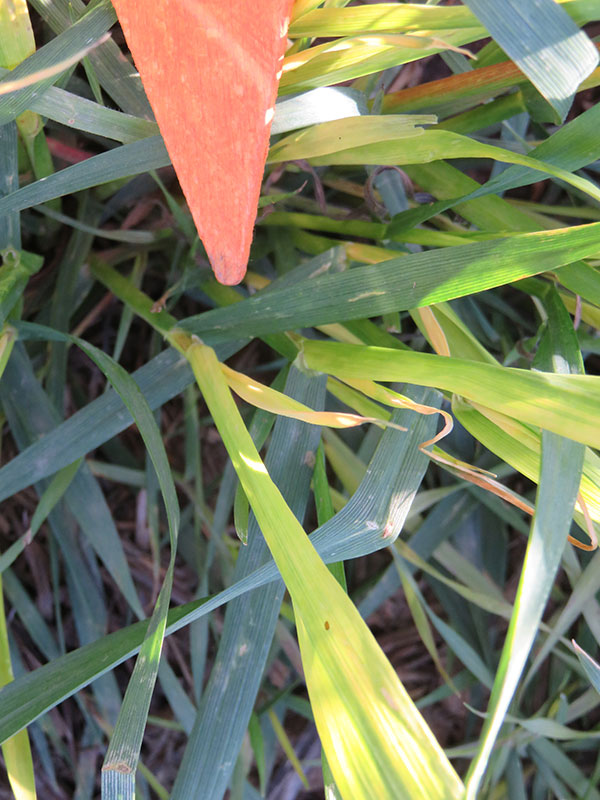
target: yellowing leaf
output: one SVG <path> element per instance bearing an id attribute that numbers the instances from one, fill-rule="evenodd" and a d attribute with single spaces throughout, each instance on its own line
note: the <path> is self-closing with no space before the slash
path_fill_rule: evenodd
<path id="1" fill-rule="evenodd" d="M 521 421 L 544 428 L 593 447 L 600 447 L 600 429 L 598 425 L 597 410 L 600 405 L 600 377 L 585 375 L 567 375 L 510 368 L 461 359 L 387 348 L 304 340 L 300 361 L 309 368 L 337 376 L 343 380 L 366 379 L 385 381 L 407 381 L 421 385 L 435 387 L 458 394 Z"/>
<path id="2" fill-rule="evenodd" d="M 221 367 L 212 349 L 196 342 L 189 347 L 186 354 L 268 545 L 292 598 L 307 686 L 319 734 L 336 783 L 344 800 L 416 800 L 439 800 L 461 797 L 465 789 L 354 605 L 324 564 L 270 477 L 243 423 L 227 387 Z"/>
<path id="3" fill-rule="evenodd" d="M 262 384 L 230 368 L 226 364 L 221 364 L 221 369 L 230 388 L 243 399 L 252 405 L 275 414 L 292 418 L 312 424 L 336 428 L 354 427 L 366 423 L 374 423 L 384 426 L 398 427 L 386 419 L 377 417 L 367 417 L 356 414 L 337 412 L 316 411 L 278 391 Z"/>

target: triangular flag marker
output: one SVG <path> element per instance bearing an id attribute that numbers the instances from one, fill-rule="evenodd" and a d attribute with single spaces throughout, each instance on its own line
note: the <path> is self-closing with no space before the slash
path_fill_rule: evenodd
<path id="1" fill-rule="evenodd" d="M 154 0 L 153 4 L 135 0 L 113 0 L 114 6 L 196 225 L 218 281 L 234 285 L 244 277 L 248 260 L 286 39 L 292 0 Z"/>

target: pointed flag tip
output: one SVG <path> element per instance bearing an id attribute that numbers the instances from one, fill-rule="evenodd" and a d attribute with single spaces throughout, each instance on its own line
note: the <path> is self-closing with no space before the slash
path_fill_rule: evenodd
<path id="1" fill-rule="evenodd" d="M 133 0 L 112 0 L 200 236 L 203 241 L 218 281 L 227 285 L 239 284 L 246 271 L 269 140 L 270 126 L 287 39 L 286 33 L 293 0 L 256 0 L 252 4 L 235 0 L 196 0 L 184 3 L 171 0 L 155 0 L 148 15 L 148 4 Z"/>
<path id="2" fill-rule="evenodd" d="M 222 284 L 227 285 L 236 285 L 240 283 L 245 276 L 247 268 L 246 266 L 247 260 L 236 258 L 228 258 L 223 253 L 216 254 L 213 252 L 208 252 L 209 260 L 217 281 Z"/>

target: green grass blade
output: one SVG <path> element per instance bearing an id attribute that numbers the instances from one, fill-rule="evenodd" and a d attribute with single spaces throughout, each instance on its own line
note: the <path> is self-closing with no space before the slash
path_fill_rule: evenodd
<path id="1" fill-rule="evenodd" d="M 600 432 L 597 425 L 597 409 L 600 402 L 600 377 L 584 375 L 544 373 L 497 366 L 459 359 L 414 352 L 305 340 L 300 358 L 308 368 L 333 374 L 342 379 L 364 379 L 380 381 L 408 380 L 421 385 L 434 386 L 460 395 L 523 421 L 594 447 L 600 446 Z"/>
<path id="2" fill-rule="evenodd" d="M 71 236 L 61 259 L 50 311 L 50 327 L 67 333 L 76 305 L 76 287 L 82 268 L 89 256 L 93 240 L 92 235 L 75 230 Z M 68 344 L 56 342 L 50 346 L 50 353 L 47 379 L 45 385 L 48 396 L 61 416 L 64 409 L 64 401 L 67 377 Z M 80 198 L 78 209 L 79 214 L 84 220 L 97 221 L 97 215 L 91 208 L 89 193 L 84 193 Z"/>
<path id="3" fill-rule="evenodd" d="M 148 627 L 148 621 L 141 621 L 64 655 L 54 655 L 53 659 L 37 670 L 27 673 L 5 689 L 0 697 L 0 704 L 3 710 L 0 725 L 0 742 L 26 726 L 60 702 L 105 674 L 122 662 L 138 653 Z M 176 620 L 196 608 L 204 601 L 196 601 L 171 612 L 170 621 Z"/>
<path id="4" fill-rule="evenodd" d="M 472 200 L 487 197 L 486 204 L 492 203 L 505 209 L 496 225 L 485 225 L 486 229 L 495 230 L 512 229 L 523 230 L 523 223 L 527 218 L 498 197 L 489 197 L 496 192 L 502 192 L 542 179 L 543 173 L 518 165 L 511 165 L 499 175 L 479 187 L 473 182 L 473 188 L 470 192 L 467 187 L 469 179 L 457 170 L 453 171 L 456 178 L 448 195 L 451 199 L 437 201 L 427 208 L 416 208 L 399 214 L 390 226 L 390 232 L 397 233 L 404 229 L 409 229 L 459 204 L 469 203 L 480 212 L 479 203 L 473 204 Z M 600 145 L 596 134 L 600 120 L 600 108 L 596 104 L 559 129 L 529 152 L 529 156 L 570 171 L 582 168 L 600 157 Z M 456 197 L 456 188 L 462 188 L 464 184 L 467 193 L 461 198 Z M 439 176 L 433 191 L 438 193 L 440 188 Z M 439 164 L 435 169 L 439 174 Z"/>
<path id="5" fill-rule="evenodd" d="M 150 137 L 128 144 L 126 144 L 59 171 L 39 182 L 35 182 L 23 187 L 0 199 L 0 216 L 41 204 L 49 200 L 125 177 L 170 165 L 170 160 L 161 137 Z"/>
<path id="6" fill-rule="evenodd" d="M 479 27 L 441 31 L 439 36 L 429 36 L 429 32 L 423 30 L 422 35 L 404 34 L 399 33 L 359 36 L 313 46 L 309 50 L 293 54 L 284 59 L 279 87 L 279 95 L 294 93 L 338 83 L 374 73 L 438 53 L 452 47 L 465 45 L 485 35 L 483 26 Z"/>
<path id="7" fill-rule="evenodd" d="M 55 86 L 51 86 L 41 93 L 29 100 L 28 108 L 43 116 L 72 128 L 125 143 L 132 142 L 142 138 L 159 135 L 158 127 L 155 122 L 111 109 Z M 9 73 L 5 70 L 0 70 L 0 76 L 6 78 Z"/>
<path id="8" fill-rule="evenodd" d="M 293 21 L 288 30 L 289 38 L 344 36 L 402 31 L 445 30 L 453 28 L 480 28 L 480 23 L 469 9 L 459 6 L 447 7 L 409 4 L 378 3 L 344 9 L 332 8 L 322 8 L 309 11 Z"/>
<path id="9" fill-rule="evenodd" d="M 326 471 L 325 455 L 322 441 L 317 449 L 315 466 L 313 476 L 313 491 L 318 523 L 320 527 L 334 517 L 335 513 Z M 347 592 L 347 585 L 345 573 L 344 561 L 328 563 L 328 567 L 336 579 Z"/>
<path id="10" fill-rule="evenodd" d="M 37 441 L 0 469 L 0 502 L 34 482 L 52 474 L 109 440 L 132 424 L 133 419 L 116 391 L 109 390 Z M 194 381 L 193 375 L 186 362 L 174 350 L 168 349 L 132 374 L 144 395 L 151 409 L 156 409 L 180 393 Z M 220 356 L 224 360 L 241 348 L 245 341 L 216 346 Z M 26 326 L 23 322 L 20 337 L 26 338 Z M 33 332 L 33 339 L 45 338 L 37 332 Z"/>
<path id="11" fill-rule="evenodd" d="M 75 476 L 77 471 L 81 465 L 81 461 L 77 461 L 58 472 L 43 493 L 33 515 L 27 532 L 13 543 L 0 557 L 0 573 L 4 572 L 14 561 L 30 542 L 37 533 L 49 514 L 62 497 Z"/>
<path id="12" fill-rule="evenodd" d="M 596 199 L 600 199 L 600 191 L 593 182 L 551 164 L 514 151 L 492 145 L 443 129 L 415 130 L 412 134 L 406 124 L 413 117 L 371 115 L 324 123 L 299 133 L 291 134 L 273 146 L 268 156 L 267 162 L 301 159 L 307 159 L 314 165 L 407 165 L 428 163 L 443 159 L 466 158 L 489 158 L 495 161 L 518 165 L 546 173 L 562 180 Z M 426 119 L 421 123 L 416 115 L 414 124 L 427 124 Z M 391 132 L 397 127 L 396 136 Z"/>
<path id="13" fill-rule="evenodd" d="M 529 152 L 529 156 L 569 171 L 573 171 L 586 166 L 600 157 L 600 145 L 596 134 L 600 123 L 600 109 L 594 105 L 559 128 Z M 543 172 L 532 172 L 527 168 L 513 164 L 500 174 L 483 185 L 481 193 L 477 191 L 474 196 L 480 197 L 484 188 L 487 192 L 494 193 L 503 192 L 542 179 Z"/>
<path id="14" fill-rule="evenodd" d="M 9 568 L 3 574 L 3 586 L 6 597 L 21 619 L 26 630 L 41 652 L 48 661 L 58 658 L 62 655 L 61 650 L 51 630 L 44 620 L 40 612 L 25 590 L 22 584 Z M 24 675 L 23 670 L 18 680 Z"/>
<path id="15" fill-rule="evenodd" d="M 564 119 L 571 105 L 572 98 L 579 85 L 598 64 L 598 52 L 584 32 L 580 30 L 563 9 L 553 0 L 506 0 L 500 5 L 492 0 L 464 0 L 466 4 L 485 26 L 495 40 L 538 89 L 557 111 L 560 121 Z"/>
<path id="16" fill-rule="evenodd" d="M 105 776 L 113 770 L 120 774 L 124 766 L 134 775 L 139 756 L 152 693 L 157 676 L 171 592 L 179 524 L 179 507 L 174 484 L 161 436 L 151 411 L 137 385 L 126 371 L 101 351 L 87 343 L 72 337 L 64 337 L 71 339 L 91 357 L 110 381 L 129 410 L 137 425 L 155 469 L 164 502 L 169 528 L 171 551 L 170 563 L 150 621 L 142 647 L 132 675 L 106 756 L 103 768 L 103 789 Z"/>
<path id="17" fill-rule="evenodd" d="M 581 574 L 573 591 L 553 625 L 552 631 L 535 656 L 523 683 L 521 690 L 524 690 L 538 671 L 540 666 L 555 646 L 560 636 L 564 635 L 570 627 L 590 604 L 596 594 L 600 589 L 600 552 L 596 551 Z"/>
<path id="18" fill-rule="evenodd" d="M 0 5 L 0 66 L 11 68 L 15 67 L 35 50 L 35 42 L 28 8 L 26 3 L 15 2 L 11 0 Z"/>
<path id="19" fill-rule="evenodd" d="M 156 472 L 165 506 L 171 541 L 171 558 L 140 653 L 129 684 L 105 760 L 103 771 L 103 792 L 107 792 L 107 797 L 111 797 L 112 773 L 126 771 L 134 776 L 138 760 L 151 697 L 157 675 L 170 598 L 179 524 L 179 508 L 174 483 L 158 427 L 142 393 L 129 374 L 104 353 L 83 340 L 40 327 L 46 338 L 53 338 L 77 344 L 98 366 L 110 381 L 129 410 L 139 429 Z"/>
<path id="20" fill-rule="evenodd" d="M 583 262 L 579 262 L 562 267 L 558 273 L 559 279 L 562 285 L 571 290 L 574 294 L 578 294 L 584 299 L 596 305 L 600 306 L 600 274 L 590 266 Z"/>
<path id="21" fill-rule="evenodd" d="M 315 159 L 326 156 L 331 156 L 350 149 L 364 145 L 373 146 L 382 142 L 408 138 L 409 144 L 413 143 L 413 137 L 422 138 L 427 132 L 419 126 L 434 125 L 437 121 L 437 117 L 430 115 L 387 115 L 383 116 L 361 115 L 352 118 L 335 120 L 318 124 L 294 133 L 280 140 L 270 148 L 266 163 L 274 163 L 295 159 Z"/>
<path id="22" fill-rule="evenodd" d="M 18 157 L 18 136 L 16 123 L 0 126 L 0 202 L 7 195 L 13 192 L 18 186 L 19 180 Z M 21 250 L 20 221 L 18 214 L 8 212 L 0 215 L 0 249 L 11 247 L 17 251 Z"/>
<path id="23" fill-rule="evenodd" d="M 28 271 L 19 253 L 11 249 L 3 251 L 0 269 L 0 358 L 0 380 L 12 352 L 14 341 L 13 330 L 5 327 L 5 321 L 33 270 Z M 36 796 L 34 764 L 27 730 L 20 730 L 2 744 L 2 753 L 9 783 L 16 800 L 35 800 Z M 1 64 L 19 63 L 23 56 L 23 52 L 34 46 L 28 11 L 24 4 L 19 10 L 5 5 L 0 9 L 0 24 L 2 43 L 0 47 Z M 5 147 L 0 159 L 0 193 L 16 179 L 18 182 L 18 166 L 16 154 L 16 129 L 13 124 L 0 129 L 0 148 Z M 4 591 L 0 574 L 0 687 L 4 686 L 14 679 L 4 601 Z M 5 247 L 10 243 L 20 246 L 20 220 L 18 216 L 0 221 L 0 246 Z M 14 282 L 14 272 L 20 277 Z M 9 547 L 7 553 L 14 548 Z"/>
<path id="24" fill-rule="evenodd" d="M 320 559 L 297 521 L 272 483 L 240 418 L 213 352 L 202 345 L 191 345 L 186 353 L 268 544 L 294 601 L 297 629 L 309 693 L 317 727 L 337 785 L 344 798 L 371 798 L 374 792 L 380 798 L 457 797 L 462 794 L 462 785 L 371 635 L 351 601 Z M 320 592 L 318 596 L 306 586 L 305 570 L 319 577 Z"/>
<path id="25" fill-rule="evenodd" d="M 1 378 L 14 346 L 15 338 L 14 330 L 10 327 L 6 327 L 0 331 L 0 378 Z"/>
<path id="26" fill-rule="evenodd" d="M 456 395 L 452 399 L 452 406 L 455 416 L 475 438 L 491 451 L 535 483 L 539 483 L 539 475 L 541 444 L 541 436 L 539 431 L 503 414 L 497 414 L 481 407 L 477 409 Z M 593 520 L 600 521 L 600 461 L 593 451 L 586 447 L 583 472 L 580 490 Z M 575 518 L 580 526 L 586 527 L 581 515 L 578 511 Z"/>
<path id="27" fill-rule="evenodd" d="M 136 615 L 141 618 L 144 614 L 127 563 L 121 541 L 113 519 L 101 490 L 86 465 L 82 465 L 66 490 L 65 501 L 70 511 L 116 584 L 121 590 Z M 15 351 L 6 369 L 6 385 L 2 387 L 6 397 L 13 405 L 15 415 L 19 417 L 24 428 L 35 424 L 30 433 L 34 439 L 57 424 L 58 416 L 36 378 L 30 361 L 19 346 Z M 59 471 L 50 452 L 47 465 L 50 474 Z M 28 402 L 24 405 L 21 400 L 25 385 L 27 389 Z M 45 338 L 43 330 L 41 336 Z"/>
<path id="28" fill-rule="evenodd" d="M 124 59 L 117 43 L 111 38 L 92 51 L 88 58 L 102 87 L 114 99 L 121 109 L 130 114 L 152 119 L 152 112 L 142 86 L 141 79 L 128 60 Z M 55 33 L 61 33 L 71 26 L 74 20 L 81 18 L 89 9 L 81 0 L 30 0 L 30 3 Z"/>
<path id="29" fill-rule="evenodd" d="M 392 311 L 405 310 L 467 295 L 559 267 L 597 253 L 600 222 L 589 225 L 513 236 L 503 239 L 417 253 L 332 275 L 319 276 L 289 288 L 273 289 L 267 293 L 259 293 L 232 308 L 216 309 L 195 317 L 188 318 L 179 324 L 182 329 L 203 336 L 210 331 L 217 341 L 239 335 L 255 335 L 379 315 Z"/>
<path id="30" fill-rule="evenodd" d="M 106 601 L 95 563 L 89 551 L 89 545 L 77 536 L 77 525 L 72 515 L 66 512 L 65 503 L 59 503 L 49 514 L 48 521 L 52 535 L 58 546 L 64 566 L 67 591 L 78 640 L 83 644 L 93 641 L 105 633 L 107 625 Z M 0 386 L 1 402 L 15 442 L 19 448 L 23 449 L 43 432 L 48 424 L 45 403 L 47 399 L 35 377 L 33 370 L 22 345 L 17 343 Z M 107 719 L 114 720 L 121 698 L 115 677 L 107 674 L 93 686 L 93 691 L 97 703 L 104 709 Z M 39 614 L 30 630 L 37 645 L 46 653 L 49 644 L 48 628 Z M 27 599 L 20 598 L 14 608 L 27 610 L 27 617 L 21 617 L 28 627 L 31 607 Z M 48 483 L 42 481 L 35 486 L 40 497 Z M 8 570 L 4 574 L 5 585 L 8 589 L 12 573 Z M 23 396 L 27 396 L 27 404 L 23 403 Z"/>
<path id="31" fill-rule="evenodd" d="M 4 326 L 10 313 L 18 302 L 30 278 L 40 270 L 43 264 L 43 259 L 39 256 L 8 248 L 0 252 L 0 258 L 2 262 L 0 266 L 0 329 Z"/>
<path id="32" fill-rule="evenodd" d="M 8 778 L 15 800 L 34 800 L 37 796 L 35 788 L 35 776 L 33 759 L 27 731 L 21 731 L 2 745 L 2 753 Z"/>
<path id="33" fill-rule="evenodd" d="M 600 794 L 593 784 L 589 776 L 575 765 L 574 761 L 557 745 L 544 738 L 537 738 L 532 742 L 531 747 L 534 757 L 541 759 L 554 770 L 556 774 L 560 775 L 563 781 L 571 787 L 576 797 L 582 797 L 586 800 L 599 800 Z"/>
<path id="34" fill-rule="evenodd" d="M 28 733 L 26 730 L 21 730 L 2 744 L 2 754 L 7 775 L 15 800 L 35 800 L 36 796 L 34 768 Z M 13 681 L 13 675 L 9 645 L 1 577 L 0 580 L 0 688 Z"/>
<path id="35" fill-rule="evenodd" d="M 599 694 L 600 692 L 600 665 L 573 640 L 573 646 L 581 664 L 590 682 Z"/>
<path id="36" fill-rule="evenodd" d="M 332 120 L 357 116 L 368 113 L 365 95 L 359 91 L 347 88 L 335 87 L 323 87 L 293 97 L 283 98 L 275 104 L 275 114 L 271 128 L 271 135 L 281 134 L 289 131 Z"/>
<path id="37" fill-rule="evenodd" d="M 572 441 L 545 431 L 542 435 L 542 446 L 540 476 L 535 513 L 514 609 L 497 671 L 477 754 L 469 769 L 466 785 L 466 799 L 475 800 L 496 739 L 508 710 L 534 640 L 563 554 L 581 478 L 584 448 Z M 570 318 L 555 291 L 550 289 L 547 296 L 548 327 L 539 352 L 540 365 L 547 369 L 569 373 L 582 371 L 581 357 Z"/>
<path id="38" fill-rule="evenodd" d="M 476 200 L 462 199 L 483 188 L 480 184 L 446 161 L 442 161 L 431 164 L 407 166 L 405 170 L 411 179 L 435 196 L 443 199 L 434 203 L 428 208 L 419 207 L 400 213 L 389 225 L 389 233 L 394 236 L 406 229 L 410 230 L 416 225 L 420 224 L 421 218 L 429 219 L 429 212 L 439 208 L 452 207 L 467 220 L 483 231 L 500 231 L 527 232 L 540 230 L 540 225 L 502 198 L 495 195 L 489 194 Z"/>
<path id="39" fill-rule="evenodd" d="M 365 555 L 387 546 L 399 535 L 429 461 L 418 449 L 418 444 L 431 437 L 434 431 L 434 419 L 405 410 L 394 412 L 393 421 L 400 425 L 410 426 L 407 434 L 390 428 L 384 431 L 378 448 L 361 485 L 353 497 L 337 515 L 312 534 L 311 540 L 325 562 L 345 560 Z M 54 660 L 35 671 L 24 676 L 6 688 L 0 697 L 0 742 L 11 735 L 72 694 L 126 659 L 137 653 L 147 628 L 147 622 L 139 622 L 57 659 L 57 652 L 47 652 Z M 209 600 L 201 600 L 170 611 L 167 634 L 173 633 L 233 599 L 280 577 L 272 561 Z M 408 392 L 415 401 L 435 406 L 439 401 L 432 391 L 416 389 Z"/>
<path id="40" fill-rule="evenodd" d="M 229 604 L 225 618 L 223 632 L 210 680 L 204 692 L 196 721 L 188 742 L 172 793 L 173 800 L 183 799 L 201 794 L 205 800 L 220 800 L 226 790 L 250 717 L 271 645 L 285 588 L 281 582 L 275 582 Z M 302 520 L 308 498 L 311 473 L 308 454 L 315 452 L 319 436 L 319 428 L 280 418 L 276 422 L 266 460 L 267 469 L 273 475 L 282 494 L 298 519 Z M 234 582 L 254 572 L 268 557 L 268 551 L 256 520 L 253 516 L 248 533 L 248 546 L 243 548 L 238 557 L 233 578 Z M 286 385 L 286 394 L 314 408 L 322 407 L 324 400 L 324 383 L 322 379 L 310 379 L 292 369 Z M 207 730 L 214 731 L 210 737 L 205 736 Z M 215 764 L 222 765 L 220 769 L 215 770 Z"/>
<path id="41" fill-rule="evenodd" d="M 3 83 L 16 81 L 27 78 L 45 70 L 53 70 L 63 62 L 67 62 L 92 43 L 100 39 L 116 21 L 116 16 L 109 0 L 100 0 L 78 21 L 61 34 L 53 39 L 12 70 L 9 77 L 0 78 L 0 93 Z M 38 82 L 21 90 L 0 95 L 0 124 L 7 124 L 28 108 L 32 97 L 57 81 L 62 73 L 54 71 L 50 77 L 42 77 Z"/>

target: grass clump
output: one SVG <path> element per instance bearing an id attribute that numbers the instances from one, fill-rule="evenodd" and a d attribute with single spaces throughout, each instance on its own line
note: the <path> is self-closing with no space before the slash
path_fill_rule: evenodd
<path id="1" fill-rule="evenodd" d="M 248 271 L 239 288 L 216 284 L 119 29 L 107 0 L 87 6 L 33 0 L 0 12 L 0 273 L 1 573 L 5 607 L 0 609 L 0 734 L 11 797 L 220 797 L 437 798 L 597 797 L 598 652 L 596 527 L 600 518 L 598 331 L 600 321 L 597 54 L 594 39 L 600 12 L 588 2 L 534 2 L 437 4 L 295 2 Z"/>

